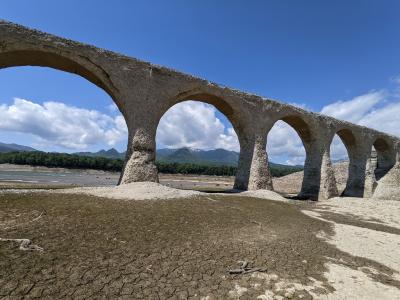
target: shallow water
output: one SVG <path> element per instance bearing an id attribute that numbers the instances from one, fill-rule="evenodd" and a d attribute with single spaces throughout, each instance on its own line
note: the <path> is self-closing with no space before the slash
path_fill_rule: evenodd
<path id="1" fill-rule="evenodd" d="M 22 183 L 39 184 L 62 185 L 96 186 L 105 186 L 116 185 L 118 181 L 119 175 L 118 173 L 112 173 L 97 171 L 89 171 L 70 169 L 62 169 L 54 168 L 56 169 L 37 167 L 22 166 L 0 165 L 0 182 L 11 182 Z"/>
<path id="2" fill-rule="evenodd" d="M 117 184 L 120 174 L 116 172 L 108 172 L 97 170 L 86 170 L 57 168 L 35 167 L 24 165 L 0 164 L 0 185 L 9 185 L 13 183 L 27 185 L 43 185 L 66 186 L 112 186 Z M 208 176 L 202 175 L 159 174 L 160 183 L 168 186 L 181 189 L 212 190 L 221 190 L 232 189 L 234 177 Z"/>

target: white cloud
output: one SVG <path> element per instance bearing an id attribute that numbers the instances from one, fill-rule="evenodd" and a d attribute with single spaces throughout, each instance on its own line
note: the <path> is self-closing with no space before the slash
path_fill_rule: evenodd
<path id="1" fill-rule="evenodd" d="M 232 127 L 226 127 L 216 115 L 216 109 L 212 106 L 201 102 L 191 101 L 186 101 L 173 106 L 161 119 L 157 131 L 157 144 L 165 147 L 172 148 L 188 147 L 200 149 L 212 149 L 221 148 L 238 151 L 239 147 L 237 136 Z"/>
<path id="2" fill-rule="evenodd" d="M 373 128 L 388 133 L 398 136 L 400 136 L 400 101 L 395 103 L 391 103 L 384 106 L 378 109 L 373 109 L 366 114 L 359 122 L 359 124 Z"/>
<path id="3" fill-rule="evenodd" d="M 373 128 L 393 135 L 400 136 L 400 118 L 398 117 L 400 114 L 400 100 L 389 99 L 392 95 L 384 91 L 380 91 L 378 92 L 372 92 L 359 96 L 347 101 L 339 101 L 324 107 L 321 112 L 334 117 L 340 119 L 356 123 L 357 124 Z"/>
<path id="4" fill-rule="evenodd" d="M 346 160 L 348 159 L 348 155 L 347 150 L 344 145 L 339 136 L 337 135 L 335 135 L 332 141 L 332 143 L 330 149 L 330 153 L 332 162 L 334 162 L 340 160 Z"/>
<path id="5" fill-rule="evenodd" d="M 24 133 L 29 133 L 36 137 L 41 144 L 77 150 L 82 150 L 92 145 L 105 144 L 113 146 L 127 139 L 127 128 L 123 117 L 119 114 L 111 116 L 98 111 L 79 108 L 56 102 L 47 102 L 40 104 L 27 100 L 15 98 L 12 105 L 0 105 L 0 130 L 5 131 Z M 187 147 L 202 149 L 209 149 L 222 148 L 230 150 L 239 151 L 239 143 L 233 128 L 218 118 L 217 111 L 213 106 L 195 101 L 186 101 L 171 108 L 161 119 L 157 131 L 157 140 L 158 146 L 174 148 Z M 392 101 L 394 96 L 385 91 L 373 91 L 349 100 L 337 101 L 322 108 L 321 112 L 334 117 L 370 127 L 395 135 L 400 136 L 400 102 Z M 305 151 L 298 134 L 287 124 L 282 121 L 278 121 L 268 135 L 267 151 L 271 161 L 282 162 L 295 165 L 304 163 Z M 331 156 L 333 160 L 347 158 L 347 152 L 339 137 L 334 138 L 331 148 Z M 114 111 L 115 104 L 109 108 Z"/>
<path id="6" fill-rule="evenodd" d="M 305 150 L 303 146 L 302 142 L 296 131 L 292 127 L 286 123 L 282 121 L 278 121 L 273 127 L 268 134 L 267 145 L 267 150 L 269 157 L 270 161 L 280 162 L 284 162 L 290 165 L 299 165 L 304 163 L 305 155 Z"/>
<path id="7" fill-rule="evenodd" d="M 114 102 L 106 106 L 107 110 L 108 110 L 112 113 L 120 112 L 119 111 L 119 109 L 115 103 Z"/>
<path id="8" fill-rule="evenodd" d="M 292 102 L 288 104 L 290 104 L 290 105 L 306 110 L 311 110 L 306 103 L 300 103 Z"/>
<path id="9" fill-rule="evenodd" d="M 89 146 L 104 143 L 111 146 L 126 139 L 127 131 L 126 125 L 121 115 L 114 118 L 94 110 L 89 110 L 66 105 L 67 104 L 56 102 L 46 102 L 42 104 L 38 104 L 31 101 L 18 98 L 15 98 L 13 104 L 9 105 L 0 105 L 0 130 L 7 131 L 31 134 L 37 138 L 39 143 L 45 145 L 52 145 L 74 150 L 85 149 Z"/>
<path id="10" fill-rule="evenodd" d="M 322 114 L 328 115 L 339 119 L 344 120 L 355 123 L 359 123 L 361 119 L 379 103 L 384 99 L 385 95 L 385 91 L 378 91 L 374 92 L 371 92 L 354 98 L 350 100 L 344 101 L 338 101 L 328 105 L 324 107 L 321 111 Z"/>
<path id="11" fill-rule="evenodd" d="M 392 99 L 395 95 L 383 90 L 381 91 L 373 91 L 345 101 L 337 101 L 322 108 L 321 113 L 340 119 L 379 130 L 393 135 L 400 136 L 400 102 Z M 296 164 L 304 162 L 305 156 L 304 148 L 298 135 L 290 126 L 285 123 L 277 122 L 268 135 L 268 143 L 267 150 L 272 160 L 278 160 L 286 157 L 286 163 L 291 164 Z M 331 146 L 331 156 L 332 160 L 347 159 L 348 155 L 345 146 L 336 134 Z"/>

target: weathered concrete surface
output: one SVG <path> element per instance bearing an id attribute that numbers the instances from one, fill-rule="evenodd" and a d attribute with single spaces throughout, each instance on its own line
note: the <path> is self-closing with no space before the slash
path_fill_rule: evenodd
<path id="1" fill-rule="evenodd" d="M 400 184 L 399 186 L 400 178 L 400 163 L 397 163 L 377 184 L 376 188 L 373 194 L 372 198 L 383 199 L 387 199 L 398 200 L 400 197 Z"/>
<path id="2" fill-rule="evenodd" d="M 395 165 L 376 183 L 376 187 L 373 193 L 372 197 L 379 199 L 388 199 L 399 200 L 400 196 L 400 153 L 397 152 Z M 396 148 L 400 147 L 397 143 Z M 377 175 L 380 176 L 380 174 Z"/>
<path id="3" fill-rule="evenodd" d="M 0 68 L 28 65 L 50 67 L 82 76 L 107 92 L 115 102 L 127 122 L 129 135 L 126 160 L 119 184 L 141 181 L 159 181 L 155 164 L 155 136 L 159 120 L 168 109 L 177 103 L 188 100 L 196 100 L 211 104 L 224 113 L 231 122 L 238 137 L 241 149 L 235 187 L 239 189 L 273 189 L 267 165 L 268 159 L 265 149 L 268 132 L 277 121 L 281 120 L 289 124 L 296 130 L 303 142 L 306 152 L 306 158 L 303 184 L 299 198 L 314 199 L 331 197 L 336 194 L 329 155 L 329 148 L 333 137 L 337 132 L 348 149 L 350 160 L 349 177 L 344 195 L 351 196 L 363 196 L 366 191 L 367 164 L 373 144 L 378 151 L 378 174 L 381 178 L 394 164 L 396 152 L 393 145 L 400 139 L 384 133 L 319 114 L 273 100 L 227 88 L 205 80 L 105 50 L 61 38 L 4 21 L 0 21 Z"/>

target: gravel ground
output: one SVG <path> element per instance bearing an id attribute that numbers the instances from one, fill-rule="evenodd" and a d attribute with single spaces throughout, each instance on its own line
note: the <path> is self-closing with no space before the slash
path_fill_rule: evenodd
<path id="1" fill-rule="evenodd" d="M 273 178 L 273 182 L 274 190 L 280 193 L 285 194 L 295 195 L 299 193 L 301 189 L 301 185 L 303 180 L 303 171 L 297 172 L 281 177 L 277 178 Z M 339 193 L 343 191 L 346 185 L 348 174 L 348 162 L 341 162 L 333 165 L 336 180 Z"/>
<path id="2" fill-rule="evenodd" d="M 327 201 L 318 203 L 313 210 L 303 210 L 304 213 L 317 219 L 332 224 L 335 235 L 330 236 L 319 234 L 323 239 L 340 250 L 355 256 L 379 263 L 393 270 L 393 274 L 388 281 L 400 281 L 400 223 L 399 219 L 400 213 L 400 201 L 370 199 L 366 198 L 334 198 Z M 381 281 L 377 281 L 373 278 L 377 273 L 375 268 L 366 267 L 353 269 L 330 262 L 327 266 L 329 270 L 325 275 L 336 291 L 327 298 L 346 299 L 352 298 L 356 295 L 358 299 L 400 299 L 400 290 Z"/>
<path id="3" fill-rule="evenodd" d="M 59 190 L 53 191 L 57 193 L 80 194 L 92 195 L 93 196 L 110 198 L 114 199 L 137 200 L 150 200 L 169 199 L 188 198 L 198 196 L 202 194 L 201 192 L 190 190 L 183 190 L 169 187 L 153 182 L 136 182 L 117 186 L 107 187 L 82 187 L 70 189 Z"/>

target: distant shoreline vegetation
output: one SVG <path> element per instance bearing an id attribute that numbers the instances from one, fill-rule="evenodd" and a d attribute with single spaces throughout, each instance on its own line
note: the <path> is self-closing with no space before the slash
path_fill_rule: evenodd
<path id="1" fill-rule="evenodd" d="M 50 153 L 38 151 L 22 152 L 14 152 L 0 153 L 0 164 L 8 163 L 11 164 L 37 166 L 43 166 L 53 168 L 63 168 L 90 169 L 119 172 L 122 170 L 124 160 L 94 156 L 86 156 L 74 154 L 58 153 Z M 160 160 L 155 163 L 160 173 L 171 174 L 187 174 L 206 175 L 229 176 L 234 176 L 237 170 L 237 166 L 206 163 L 192 163 L 188 162 L 180 163 Z M 299 166 L 271 165 L 270 170 L 273 177 L 281 177 L 296 172 L 301 171 L 303 168 Z"/>

